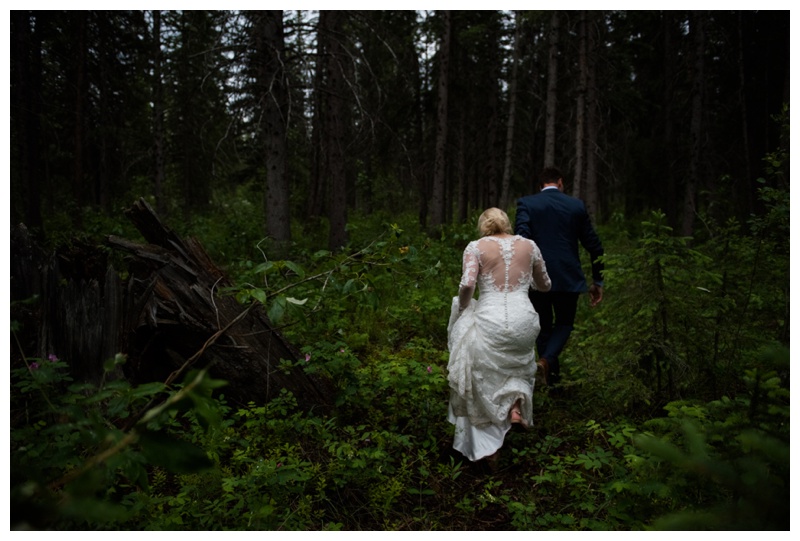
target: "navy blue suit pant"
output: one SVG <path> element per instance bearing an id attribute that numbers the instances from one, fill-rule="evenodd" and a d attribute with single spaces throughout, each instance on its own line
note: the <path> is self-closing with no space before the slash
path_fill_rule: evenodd
<path id="1" fill-rule="evenodd" d="M 549 368 L 548 384 L 557 384 L 560 379 L 559 355 L 565 346 L 574 327 L 579 293 L 567 292 L 548 292 L 530 291 L 529 296 L 534 308 L 539 315 L 541 330 L 536 340 L 539 357 L 547 359 Z"/>

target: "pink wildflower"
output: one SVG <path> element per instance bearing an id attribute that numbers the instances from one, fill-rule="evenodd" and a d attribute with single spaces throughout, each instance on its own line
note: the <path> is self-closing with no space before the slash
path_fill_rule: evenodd
<path id="1" fill-rule="evenodd" d="M 48 360 L 51 362 L 57 362 L 59 359 L 56 355 L 51 353 L 51 354 L 48 355 Z"/>
<path id="2" fill-rule="evenodd" d="M 30 365 L 30 369 L 31 371 L 36 370 L 38 369 L 40 365 L 36 362 L 32 362 Z"/>
<path id="3" fill-rule="evenodd" d="M 432 372 L 432 369 L 430 365 L 428 366 L 427 367 L 427 372 L 430 373 Z"/>
<path id="4" fill-rule="evenodd" d="M 310 354 L 306 353 L 305 356 L 305 362 L 309 362 L 311 358 Z"/>

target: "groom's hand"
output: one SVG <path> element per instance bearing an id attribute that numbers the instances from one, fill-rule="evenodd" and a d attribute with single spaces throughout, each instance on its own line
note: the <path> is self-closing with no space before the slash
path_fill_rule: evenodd
<path id="1" fill-rule="evenodd" d="M 590 306 L 594 307 L 602 301 L 603 297 L 603 288 L 596 284 L 592 284 L 589 288 L 588 292 L 589 294 Z"/>

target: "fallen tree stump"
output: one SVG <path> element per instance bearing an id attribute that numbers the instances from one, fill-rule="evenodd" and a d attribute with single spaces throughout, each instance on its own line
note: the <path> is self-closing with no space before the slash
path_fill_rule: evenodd
<path id="1" fill-rule="evenodd" d="M 126 254 L 128 277 L 122 281 L 111 265 L 94 264 L 87 277 L 87 269 L 64 268 L 71 258 L 55 257 L 43 265 L 41 352 L 53 352 L 63 356 L 75 356 L 83 379 L 97 380 L 111 349 L 128 354 L 128 361 L 123 367 L 124 377 L 134 384 L 155 381 L 176 382 L 191 367 L 208 367 L 212 377 L 228 381 L 228 385 L 218 390 L 231 405 L 264 404 L 284 389 L 293 393 L 302 409 L 320 408 L 327 411 L 333 402 L 333 385 L 324 378 L 307 374 L 299 367 L 279 368 L 281 360 L 297 361 L 301 353 L 274 328 L 261 305 L 242 306 L 233 297 L 219 292 L 232 285 L 225 273 L 215 265 L 199 242 L 192 238 L 182 239 L 162 223 L 144 199 L 140 199 L 125 213 L 147 241 L 139 243 L 114 236 L 107 237 L 107 245 Z M 81 257 L 72 257 L 72 267 Z"/>

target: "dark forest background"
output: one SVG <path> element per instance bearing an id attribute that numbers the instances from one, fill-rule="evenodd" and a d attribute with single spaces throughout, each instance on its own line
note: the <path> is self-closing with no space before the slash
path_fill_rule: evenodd
<path id="1" fill-rule="evenodd" d="M 781 127 L 772 120 L 789 100 L 789 17 L 786 11 L 617 11 L 521 12 L 479 11 L 184 12 L 98 11 L 45 12 L 11 12 L 11 220 L 46 234 L 84 226 L 89 214 L 113 215 L 139 195 L 149 198 L 162 216 L 190 227 L 193 218 L 219 208 L 227 194 L 236 193 L 262 211 L 263 234 L 278 242 L 292 240 L 292 222 L 329 228 L 328 248 L 344 246 L 348 214 L 415 212 L 426 227 L 465 222 L 472 210 L 508 205 L 534 189 L 538 171 L 552 164 L 566 171 L 568 192 L 585 199 L 596 222 L 605 223 L 617 212 L 627 216 L 659 208 L 681 235 L 694 235 L 699 215 L 746 217 L 755 210 L 762 157 L 778 145 Z"/>
<path id="2" fill-rule="evenodd" d="M 41 11 L 10 11 L 9 223 L 11 228 L 10 467 L 11 529 L 228 530 L 789 530 L 789 143 L 790 17 L 786 11 Z M 447 316 L 461 276 L 461 257 L 481 210 L 496 205 L 514 217 L 516 198 L 535 191 L 539 172 L 549 165 L 563 169 L 567 193 L 584 199 L 605 247 L 605 300 L 594 310 L 581 298 L 576 326 L 562 359 L 563 384 L 535 389 L 533 430 L 508 433 L 498 464 L 471 463 L 452 449 L 452 426 L 447 423 Z"/>

